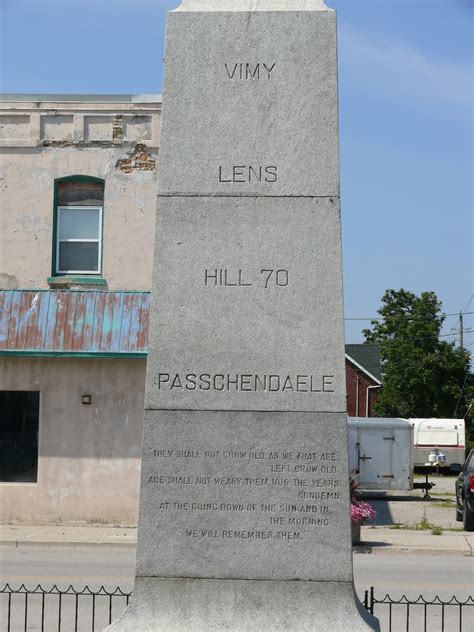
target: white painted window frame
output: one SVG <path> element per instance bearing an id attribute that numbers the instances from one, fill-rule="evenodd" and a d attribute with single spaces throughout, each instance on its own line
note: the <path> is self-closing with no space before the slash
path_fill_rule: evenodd
<path id="1" fill-rule="evenodd" d="M 103 206 L 97 205 L 91 206 L 57 206 L 56 245 L 56 264 L 55 266 L 56 274 L 101 274 L 102 266 L 102 239 L 103 227 L 102 223 L 103 211 Z M 99 211 L 99 232 L 98 239 L 60 239 L 60 218 L 62 210 L 95 210 Z M 60 245 L 61 242 L 70 243 L 98 243 L 98 270 L 59 270 Z"/>

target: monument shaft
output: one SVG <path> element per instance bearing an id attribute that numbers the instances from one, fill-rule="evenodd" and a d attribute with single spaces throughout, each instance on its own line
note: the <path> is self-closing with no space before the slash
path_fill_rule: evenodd
<path id="1" fill-rule="evenodd" d="M 112 629 L 116 632 L 131 630 L 277 630 L 354 631 L 371 629 L 360 617 L 353 596 L 348 482 L 339 195 L 336 36 L 335 14 L 321 0 L 221 2 L 214 0 L 188 0 L 168 15 L 152 308 L 150 330 L 135 597 L 132 606 Z"/>

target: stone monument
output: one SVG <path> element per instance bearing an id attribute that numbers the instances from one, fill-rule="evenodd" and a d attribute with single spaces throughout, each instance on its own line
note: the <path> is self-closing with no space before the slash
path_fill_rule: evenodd
<path id="1" fill-rule="evenodd" d="M 177 10 L 168 13 L 152 309 L 150 329 L 136 577 L 133 602 L 120 620 L 108 628 L 112 632 L 231 631 L 280 631 L 357 632 L 378 629 L 354 597 L 349 512 L 339 194 L 336 34 L 335 13 L 320 0 L 184 0 Z"/>

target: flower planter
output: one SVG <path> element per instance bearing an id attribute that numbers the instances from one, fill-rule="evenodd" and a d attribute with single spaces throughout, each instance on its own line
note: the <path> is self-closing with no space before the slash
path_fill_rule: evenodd
<path id="1" fill-rule="evenodd" d="M 351 522 L 352 543 L 353 545 L 357 545 L 361 543 L 361 527 L 362 523 L 360 522 Z"/>
<path id="2" fill-rule="evenodd" d="M 351 522 L 352 544 L 357 545 L 361 544 L 361 527 L 364 522 L 368 520 L 373 521 L 376 516 L 375 510 L 371 504 L 367 502 L 359 500 L 360 495 L 357 489 L 358 486 L 356 481 L 352 478 L 350 478 L 350 518 Z"/>

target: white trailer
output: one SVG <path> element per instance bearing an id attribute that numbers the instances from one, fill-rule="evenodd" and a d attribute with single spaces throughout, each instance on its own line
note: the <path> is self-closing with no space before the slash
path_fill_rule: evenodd
<path id="1" fill-rule="evenodd" d="M 415 467 L 425 466 L 430 463 L 430 455 L 441 453 L 445 457 L 439 460 L 441 466 L 456 471 L 460 471 L 464 462 L 465 448 L 465 423 L 463 419 L 423 418 L 411 418 L 409 421 L 413 427 L 414 433 L 414 446 L 415 450 L 414 463 Z"/>
<path id="2" fill-rule="evenodd" d="M 351 477 L 358 481 L 360 489 L 371 490 L 413 490 L 413 427 L 407 420 L 396 418 L 371 418 L 349 417 L 348 422 L 349 450 L 349 464 Z"/>

